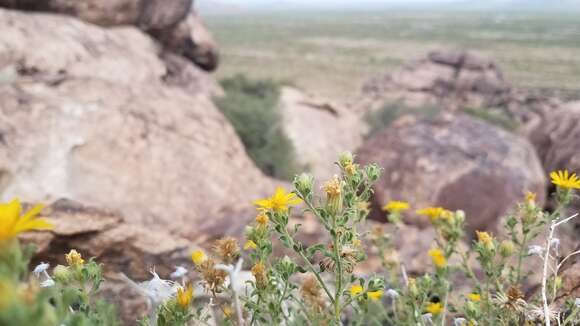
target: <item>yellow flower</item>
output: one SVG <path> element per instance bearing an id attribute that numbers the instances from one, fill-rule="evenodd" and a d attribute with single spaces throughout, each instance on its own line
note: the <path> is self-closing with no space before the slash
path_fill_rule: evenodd
<path id="1" fill-rule="evenodd" d="M 551 181 L 553 184 L 558 186 L 564 189 L 580 189 L 580 181 L 575 173 L 570 174 L 568 170 L 562 171 L 554 171 L 550 173 Z"/>
<path id="2" fill-rule="evenodd" d="M 256 219 L 255 219 L 258 224 L 258 225 L 263 227 L 267 225 L 269 221 L 269 217 L 263 212 L 262 212 L 258 215 L 257 215 Z"/>
<path id="3" fill-rule="evenodd" d="M 536 194 L 532 192 L 526 192 L 525 197 L 526 202 L 531 203 L 535 202 L 536 196 Z"/>
<path id="4" fill-rule="evenodd" d="M 476 231 L 477 236 L 480 243 L 482 243 L 485 247 L 486 249 L 490 250 L 494 250 L 495 248 L 494 244 L 493 239 L 489 234 L 490 233 L 484 232 Z"/>
<path id="5" fill-rule="evenodd" d="M 195 265 L 199 265 L 203 263 L 206 259 L 206 257 L 203 251 L 201 250 L 197 250 L 192 253 L 191 258 L 193 262 Z"/>
<path id="6" fill-rule="evenodd" d="M 284 212 L 288 211 L 288 205 L 296 205 L 302 203 L 301 199 L 296 198 L 296 194 L 292 193 L 287 193 L 282 187 L 278 187 L 272 197 L 264 199 L 254 201 L 254 204 L 262 208 L 271 209 L 277 212 Z"/>
<path id="7" fill-rule="evenodd" d="M 350 176 L 352 176 L 356 173 L 356 169 L 357 169 L 355 164 L 351 163 L 347 163 L 344 168 L 345 172 Z"/>
<path id="8" fill-rule="evenodd" d="M 322 188 L 327 193 L 328 197 L 335 197 L 340 195 L 342 191 L 343 182 L 339 179 L 337 175 L 334 175 L 332 179 L 327 182 Z"/>
<path id="9" fill-rule="evenodd" d="M 430 207 L 422 209 L 416 211 L 417 214 L 429 217 L 430 221 L 433 222 L 439 218 L 443 213 L 445 211 L 443 208 L 439 207 Z"/>
<path id="10" fill-rule="evenodd" d="M 65 258 L 69 266 L 80 266 L 84 265 L 84 259 L 83 259 L 81 254 L 79 253 L 74 249 L 72 249 L 69 253 L 65 255 Z"/>
<path id="11" fill-rule="evenodd" d="M 193 294 L 193 289 L 191 285 L 192 284 L 188 284 L 186 288 L 180 287 L 177 290 L 177 294 L 176 298 L 177 302 L 182 308 L 186 308 L 190 305 Z"/>
<path id="12" fill-rule="evenodd" d="M 428 255 L 431 257 L 433 262 L 436 266 L 441 268 L 446 266 L 447 262 L 445 257 L 443 253 L 440 249 L 435 248 L 430 250 L 429 249 Z"/>
<path id="13" fill-rule="evenodd" d="M 469 300 L 476 302 L 482 301 L 481 300 L 481 295 L 477 293 L 470 293 L 468 296 Z"/>
<path id="14" fill-rule="evenodd" d="M 243 249 L 246 250 L 250 249 L 255 250 L 257 247 L 257 245 L 254 241 L 250 240 L 249 240 L 244 244 Z"/>
<path id="15" fill-rule="evenodd" d="M 359 247 L 363 244 L 362 243 L 360 239 L 353 239 L 353 241 L 352 242 L 355 247 Z"/>
<path id="16" fill-rule="evenodd" d="M 382 297 L 384 292 L 381 290 L 377 290 L 379 291 L 371 291 L 367 292 L 368 297 L 373 300 L 377 301 L 378 300 Z"/>
<path id="17" fill-rule="evenodd" d="M 15 199 L 10 202 L 0 204 L 0 241 L 9 240 L 16 237 L 18 234 L 32 230 L 43 230 L 52 229 L 53 225 L 49 223 L 44 219 L 40 218 L 35 218 L 40 212 L 44 206 L 42 205 L 36 205 L 26 213 L 22 214 L 22 208 L 19 199 Z"/>
<path id="18" fill-rule="evenodd" d="M 233 310 L 229 305 L 228 307 L 227 305 L 223 307 L 222 310 L 223 313 L 225 318 L 231 318 L 233 315 Z"/>
<path id="19" fill-rule="evenodd" d="M 388 211 L 392 213 L 397 213 L 406 210 L 410 208 L 410 206 L 407 202 L 399 201 L 391 201 L 384 206 L 382 207 L 383 211 Z"/>
<path id="20" fill-rule="evenodd" d="M 434 315 L 440 314 L 443 310 L 441 303 L 429 303 L 426 309 L 426 311 Z"/>
<path id="21" fill-rule="evenodd" d="M 352 287 L 351 285 L 350 291 L 351 297 L 354 297 L 363 292 L 363 287 L 359 285 L 353 285 Z"/>

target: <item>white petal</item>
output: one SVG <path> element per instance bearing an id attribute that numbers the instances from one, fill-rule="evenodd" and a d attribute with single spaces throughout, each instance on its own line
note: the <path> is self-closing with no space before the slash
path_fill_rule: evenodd
<path id="1" fill-rule="evenodd" d="M 50 265 L 47 263 L 42 262 L 34 268 L 33 273 L 37 275 L 37 276 L 42 273 L 46 271 L 49 267 Z"/>

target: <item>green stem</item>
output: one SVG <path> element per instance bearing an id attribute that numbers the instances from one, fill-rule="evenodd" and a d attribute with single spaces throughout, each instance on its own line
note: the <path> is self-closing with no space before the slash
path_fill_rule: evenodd
<path id="1" fill-rule="evenodd" d="M 335 320 L 338 326 L 341 324 L 340 319 L 341 315 L 341 311 L 340 298 L 342 291 L 342 265 L 340 251 L 341 253 L 340 247 L 339 249 L 340 244 L 339 237 L 336 231 L 337 228 L 336 215 L 334 215 L 332 221 L 332 225 L 334 232 L 335 236 L 333 238 L 333 242 L 334 252 L 336 260 L 337 271 L 336 276 L 336 290 L 334 302 L 335 312 Z"/>
<path id="2" fill-rule="evenodd" d="M 331 293 L 322 279 L 310 261 L 304 254 L 300 249 L 300 251 L 296 250 L 296 251 L 304 261 L 307 265 L 307 269 L 316 277 L 319 283 L 327 295 L 330 300 L 333 305 L 334 303 L 334 299 Z M 285 230 L 285 234 L 292 243 L 292 248 L 295 248 L 294 244 L 295 244 L 294 240 L 290 235 L 286 228 L 282 228 Z"/>
<path id="3" fill-rule="evenodd" d="M 519 284 L 521 277 L 521 267 L 524 255 L 526 254 L 526 247 L 528 239 L 527 238 L 528 234 L 524 232 L 523 236 L 522 243 L 520 247 L 520 251 L 518 255 L 518 261 L 517 265 L 516 274 L 515 284 L 513 284 L 517 286 Z"/>

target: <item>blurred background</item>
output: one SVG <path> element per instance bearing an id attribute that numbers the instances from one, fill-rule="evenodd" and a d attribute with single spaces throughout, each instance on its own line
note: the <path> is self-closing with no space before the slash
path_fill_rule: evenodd
<path id="1" fill-rule="evenodd" d="M 39 246 L 38 259 L 56 258 L 73 247 L 90 256 L 97 256 L 112 271 L 122 271 L 137 279 L 148 277 L 148 268 L 155 266 L 162 275 L 188 259 L 191 248 L 211 246 L 211 240 L 226 235 L 242 238 L 244 227 L 256 216 L 251 201 L 271 194 L 280 185 L 290 190 L 294 174 L 304 171 L 314 174 L 320 185 L 338 171 L 332 164 L 342 151 L 353 151 L 361 164 L 375 162 L 385 168 L 371 204 L 373 224 L 386 222 L 380 207 L 390 200 L 408 200 L 414 208 L 433 206 L 466 210 L 468 229 L 496 231 L 526 192 L 534 192 L 538 204 L 551 208 L 549 172 L 563 168 L 580 173 L 580 0 L 497 0 L 493 1 L 283 0 L 0 0 L 0 193 L 4 201 L 18 196 L 22 201 L 48 203 L 45 213 L 57 226 L 53 232 L 28 235 Z M 409 211 L 397 240 L 410 273 L 425 271 L 423 256 L 434 236 L 424 220 Z M 313 217 L 296 215 L 306 244 L 321 240 L 320 229 Z M 562 247 L 576 247 L 578 230 L 571 225 Z M 109 285 L 113 297 L 125 289 L 119 284 Z M 137 299 L 123 302 L 130 311 L 140 304 Z M 364 271 L 373 271 L 372 260 Z"/>

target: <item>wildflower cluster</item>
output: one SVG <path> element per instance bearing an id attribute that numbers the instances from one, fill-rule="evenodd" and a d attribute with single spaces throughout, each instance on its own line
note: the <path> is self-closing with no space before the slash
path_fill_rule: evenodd
<path id="1" fill-rule="evenodd" d="M 116 312 L 113 306 L 94 298 L 103 281 L 101 266 L 93 260 L 85 261 L 77 251 L 71 250 L 65 257 L 67 264 L 55 266 L 51 271 L 50 264 L 41 262 L 29 274 L 28 267 L 34 250 L 33 246 L 22 246 L 16 237 L 21 233 L 33 230 L 47 230 L 53 227 L 47 220 L 37 217 L 43 207 L 38 204 L 23 214 L 22 206 L 17 199 L 5 204 L 0 204 L 0 325 L 33 325 L 44 326 L 67 325 L 119 325 Z"/>
<path id="2" fill-rule="evenodd" d="M 563 170 L 551 174 L 556 190 L 557 208 L 549 213 L 537 205 L 535 195 L 529 192 L 514 212 L 505 219 L 505 239 L 487 230 L 478 230 L 472 235 L 465 232 L 466 214 L 462 211 L 451 211 L 441 207 L 412 208 L 410 203 L 398 200 L 387 202 L 383 209 L 397 232 L 406 218 L 413 213 L 429 221 L 436 234 L 431 246 L 423 253 L 431 271 L 423 275 L 409 275 L 390 234 L 380 224 L 368 230 L 366 221 L 374 184 L 380 177 L 380 169 L 375 165 L 360 166 L 348 152 L 337 161 L 340 173 L 318 186 L 311 175 L 303 174 L 295 177 L 293 192 L 278 187 L 272 196 L 255 201 L 255 217 L 246 228 L 243 241 L 229 237 L 218 239 L 210 249 L 191 252 L 191 266 L 178 266 L 166 281 L 153 271 L 151 280 L 139 283 L 125 279 L 149 301 L 149 313 L 138 321 L 141 326 L 230 325 L 436 325 L 537 325 L 541 324 L 580 325 L 580 298 L 561 298 L 562 280 L 558 273 L 563 263 L 580 251 L 564 257 L 559 252 L 560 240 L 555 237 L 556 229 L 575 217 L 562 217 L 565 207 L 571 203 L 580 184 L 575 174 Z M 92 259 L 86 259 L 74 249 L 64 256 L 65 264 L 51 268 L 48 263 L 41 262 L 29 274 L 28 263 L 33 249 L 21 246 L 16 236 L 29 230 L 44 230 L 52 227 L 46 220 L 36 217 L 42 206 L 36 206 L 24 214 L 18 200 L 0 206 L 0 325 L 119 325 L 114 307 L 96 298 L 103 281 L 101 266 Z M 296 214 L 310 214 L 319 221 L 324 234 L 319 243 L 307 245 L 299 240 L 301 225 L 292 222 Z M 376 275 L 357 275 L 358 266 L 366 259 L 365 245 L 371 246 L 381 259 L 384 272 Z M 543 267 L 541 290 L 524 294 L 530 276 L 524 267 L 527 260 L 537 260 Z M 543 245 L 533 245 L 547 228 L 549 232 Z"/>

